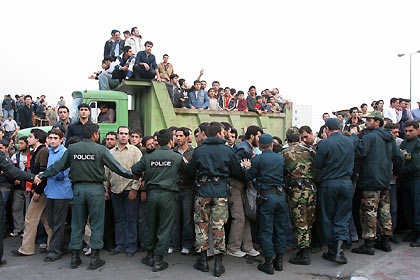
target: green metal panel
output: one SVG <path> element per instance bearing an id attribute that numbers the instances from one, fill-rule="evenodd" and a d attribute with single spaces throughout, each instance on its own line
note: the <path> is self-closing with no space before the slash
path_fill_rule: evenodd
<path id="1" fill-rule="evenodd" d="M 136 111 L 140 117 L 145 135 L 152 135 L 155 131 L 172 126 L 182 126 L 187 127 L 193 130 L 202 122 L 209 122 L 214 121 L 231 123 L 237 129 L 240 134 L 244 133 L 244 128 L 253 125 L 261 126 L 265 132 L 278 136 L 284 139 L 286 129 L 291 127 L 292 119 L 292 113 L 289 106 L 286 113 L 276 114 L 272 113 L 261 116 L 251 112 L 236 112 L 214 111 L 205 110 L 200 112 L 196 110 L 186 110 L 173 108 L 168 92 L 164 83 L 159 82 L 139 81 L 124 81 L 116 90 L 132 95 L 132 109 Z"/>

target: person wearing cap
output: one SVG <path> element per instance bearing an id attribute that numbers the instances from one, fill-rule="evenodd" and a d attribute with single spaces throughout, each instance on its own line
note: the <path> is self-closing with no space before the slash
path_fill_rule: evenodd
<path id="1" fill-rule="evenodd" d="M 310 265 L 309 249 L 311 241 L 311 231 L 315 216 L 316 200 L 316 187 L 313 181 L 313 177 L 312 168 L 315 151 L 312 147 L 305 143 L 301 143 L 300 139 L 300 135 L 298 130 L 289 129 L 286 134 L 287 141 L 290 146 L 282 151 L 282 155 L 285 161 L 285 165 L 287 172 L 287 182 L 290 189 L 288 192 L 293 224 L 294 224 L 294 235 L 297 242 L 297 246 L 299 250 L 294 258 L 289 259 L 290 263 L 298 265 Z"/>
<path id="2" fill-rule="evenodd" d="M 268 134 L 264 134 L 259 137 L 259 147 L 263 152 L 259 155 L 255 156 L 251 161 L 245 159 L 241 162 L 247 169 L 245 172 L 245 179 L 249 181 L 255 178 L 257 182 L 257 188 L 260 198 L 261 203 L 258 208 L 259 214 L 259 236 L 262 248 L 262 253 L 265 259 L 265 263 L 257 265 L 259 270 L 271 275 L 274 274 L 274 270 L 279 271 L 283 271 L 283 266 L 282 261 L 285 250 L 286 240 L 285 230 L 286 224 L 286 215 L 288 214 L 286 198 L 284 191 L 285 160 L 281 155 L 273 152 L 273 137 Z"/>
<path id="3" fill-rule="evenodd" d="M 411 113 L 415 121 L 416 121 L 420 120 L 420 102 L 417 102 L 418 108 L 411 110 Z"/>
<path id="4" fill-rule="evenodd" d="M 219 277 L 225 272 L 225 268 L 222 262 L 222 255 L 226 253 L 224 224 L 227 222 L 229 214 L 228 207 L 229 186 L 227 181 L 229 177 L 233 177 L 239 180 L 243 178 L 244 172 L 232 149 L 225 144 L 224 135 L 224 128 L 222 124 L 217 122 L 211 122 L 203 131 L 207 137 L 200 146 L 195 149 L 191 159 L 188 164 L 186 174 L 190 177 L 196 179 L 196 196 L 194 206 L 194 220 L 195 224 L 196 248 L 198 255 L 197 261 L 194 265 L 194 268 L 203 272 L 209 272 L 209 266 L 207 260 L 207 251 L 210 247 L 209 242 L 209 234 L 213 235 L 214 251 L 215 257 L 214 276 Z M 209 227 L 211 225 L 211 233 Z"/>
<path id="5" fill-rule="evenodd" d="M 346 264 L 347 260 L 344 254 L 342 246 L 344 241 L 348 240 L 349 236 L 349 230 L 348 223 L 351 216 L 352 208 L 353 190 L 351 178 L 353 172 L 355 151 L 358 143 L 358 138 L 354 135 L 347 137 L 340 133 L 341 129 L 340 121 L 336 118 L 331 118 L 326 121 L 326 131 L 328 138 L 321 141 L 318 145 L 316 154 L 314 158 L 313 167 L 321 170 L 320 175 L 321 187 L 319 192 L 324 242 L 328 247 L 328 252 L 323 254 L 324 259 L 342 264 Z"/>
<path id="6" fill-rule="evenodd" d="M 359 179 L 358 186 L 362 192 L 360 212 L 360 221 L 362 229 L 362 237 L 365 243 L 359 247 L 352 250 L 353 253 L 375 255 L 374 247 L 387 252 L 391 251 L 390 237 L 392 236 L 392 223 L 390 209 L 390 195 L 389 191 L 390 187 L 389 183 L 392 178 L 393 172 L 396 176 L 401 173 L 401 169 L 403 165 L 403 155 L 399 150 L 393 137 L 390 132 L 382 128 L 384 122 L 382 115 L 377 112 L 374 112 L 366 117 L 366 130 L 371 131 L 364 135 L 356 150 L 356 158 L 360 159 Z M 377 231 L 377 222 L 381 231 L 381 239 L 376 245 L 374 244 Z"/>

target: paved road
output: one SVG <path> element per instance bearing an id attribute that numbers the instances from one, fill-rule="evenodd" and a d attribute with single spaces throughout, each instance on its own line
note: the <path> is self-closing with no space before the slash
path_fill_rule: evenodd
<path id="1" fill-rule="evenodd" d="M 38 254 L 28 257 L 15 257 L 10 254 L 10 250 L 17 248 L 21 238 L 6 238 L 5 243 L 5 258 L 7 262 L 6 266 L 0 268 L 0 280 L 39 279 L 81 279 L 85 280 L 96 279 L 108 279 L 112 280 L 129 279 L 168 279 L 197 280 L 214 279 L 212 273 L 213 261 L 210 261 L 211 270 L 206 274 L 193 269 L 194 256 L 183 256 L 178 253 L 170 255 L 166 259 L 170 265 L 169 269 L 162 272 L 155 273 L 139 261 L 146 253 L 137 253 L 134 257 L 130 258 L 123 255 L 110 256 L 106 251 L 101 251 L 101 255 L 107 262 L 105 266 L 95 271 L 87 271 L 89 257 L 82 257 L 82 265 L 76 270 L 69 269 L 70 255 L 66 255 L 61 259 L 53 263 L 43 263 L 44 254 Z M 349 261 L 348 265 L 340 265 L 323 260 L 320 253 L 311 254 L 312 266 L 298 266 L 292 265 L 284 261 L 284 272 L 276 272 L 274 277 L 262 273 L 257 270 L 258 261 L 262 261 L 262 257 L 254 259 L 252 264 L 245 258 L 236 258 L 228 256 L 223 259 L 227 271 L 220 279 L 271 279 L 280 278 L 285 280 L 328 279 L 348 279 L 352 276 L 362 276 L 354 279 L 420 279 L 420 248 L 410 248 L 406 242 L 398 245 L 393 245 L 393 252 L 389 253 L 377 251 L 375 256 L 358 255 L 345 251 Z M 293 253 L 286 253 L 286 261 Z"/>

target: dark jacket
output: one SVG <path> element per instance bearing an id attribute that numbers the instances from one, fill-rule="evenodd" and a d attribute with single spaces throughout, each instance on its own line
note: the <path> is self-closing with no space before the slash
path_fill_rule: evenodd
<path id="1" fill-rule="evenodd" d="M 251 180 L 256 178 L 259 191 L 260 190 L 267 190 L 275 188 L 284 186 L 285 162 L 283 157 L 279 154 L 275 153 L 271 150 L 264 150 L 261 154 L 254 157 L 251 161 L 251 168 L 245 171 L 245 180 Z"/>
<path id="2" fill-rule="evenodd" d="M 18 112 L 19 114 L 20 129 L 28 128 L 33 127 L 32 116 L 33 118 L 33 110 L 31 106 L 30 108 L 25 105 L 24 106 L 20 108 Z"/>
<path id="3" fill-rule="evenodd" d="M 373 191 L 385 190 L 390 189 L 390 181 L 392 178 L 392 173 L 400 175 L 403 164 L 403 155 L 399 150 L 391 133 L 383 128 L 375 128 L 369 133 L 363 136 L 362 140 L 358 145 L 356 156 L 360 160 L 359 179 L 357 186 L 362 190 Z"/>
<path id="4" fill-rule="evenodd" d="M 15 101 L 13 99 L 5 98 L 2 103 L 2 108 L 7 111 L 15 110 Z"/>
<path id="5" fill-rule="evenodd" d="M 32 153 L 30 161 L 30 165 L 29 170 L 31 173 L 36 175 L 46 170 L 48 163 L 49 150 L 47 146 L 45 144 L 41 144 L 43 145 L 38 146 L 36 150 Z M 41 183 L 41 184 L 33 186 L 34 191 L 39 194 L 42 194 L 46 186 L 46 181 L 45 181 Z"/>
<path id="6" fill-rule="evenodd" d="M 193 182 L 189 176 L 184 172 L 182 177 L 179 183 L 179 188 L 182 189 L 191 189 L 193 186 Z M 188 149 L 181 155 L 189 162 L 192 158 L 193 152 L 194 152 L 194 148 L 190 145 L 188 145 Z M 174 148 L 174 152 L 179 153 L 181 154 L 178 149 L 178 146 Z"/>
<path id="7" fill-rule="evenodd" d="M 198 178 L 199 180 L 206 177 L 210 181 L 201 185 L 197 190 L 197 196 L 202 197 L 206 197 L 219 198 L 228 197 L 226 181 L 228 177 L 233 177 L 242 181 L 244 173 L 242 168 L 235 156 L 233 150 L 229 147 L 225 145 L 225 141 L 217 137 L 210 137 L 203 141 L 202 145 L 195 149 L 191 160 L 187 166 L 187 174 L 193 179 Z M 219 183 L 215 183 L 213 180 L 215 177 L 220 179 Z"/>
<path id="8" fill-rule="evenodd" d="M 351 177 L 353 173 L 355 151 L 359 140 L 354 134 L 349 137 L 343 135 L 339 132 L 335 132 L 325 139 L 318 143 L 317 148 L 317 152 L 314 158 L 313 167 L 321 170 L 320 175 L 320 181 L 339 179 L 345 176 Z"/>
<path id="9" fill-rule="evenodd" d="M 257 104 L 256 98 L 254 98 L 250 95 L 248 95 L 246 99 L 247 103 L 248 110 L 251 112 L 257 112 L 257 109 L 255 109 L 255 105 Z"/>
<path id="10" fill-rule="evenodd" d="M 416 138 L 406 140 L 401 144 L 400 149 L 407 151 L 407 153 L 405 156 L 405 162 L 404 166 L 403 171 L 402 170 L 403 176 L 401 176 L 405 179 L 416 177 L 420 177 L 420 141 L 419 137 L 414 137 Z"/>
<path id="11" fill-rule="evenodd" d="M 105 42 L 104 49 L 104 58 L 109 57 L 113 58 L 116 57 L 114 52 L 115 50 L 115 44 L 116 43 L 109 40 Z M 119 43 L 119 55 L 123 52 L 124 44 L 125 46 L 125 41 L 123 40 L 121 40 L 117 43 Z"/>

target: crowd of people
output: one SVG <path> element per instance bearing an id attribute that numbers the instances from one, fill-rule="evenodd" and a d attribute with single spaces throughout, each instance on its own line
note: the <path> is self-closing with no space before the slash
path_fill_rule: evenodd
<path id="1" fill-rule="evenodd" d="M 89 269 L 97 269 L 106 263 L 99 255 L 100 249 L 105 248 L 112 255 L 124 254 L 131 258 L 139 251 L 147 251 L 141 262 L 158 272 L 169 267 L 163 259 L 165 255 L 177 252 L 184 254 L 198 254 L 194 269 L 209 272 L 208 258 L 215 257 L 213 275 L 220 276 L 226 271 L 221 258 L 225 254 L 235 257 L 264 255 L 264 263 L 258 265 L 258 269 L 268 274 L 283 270 L 283 255 L 287 248 L 297 250 L 296 255 L 287 261 L 296 265 L 311 265 L 310 252 L 325 244 L 328 248 L 323 255 L 324 259 L 342 264 L 348 263 L 343 252 L 361 237 L 365 243 L 352 249 L 352 253 L 374 255 L 376 249 L 388 252 L 392 250 L 391 243 L 401 242 L 394 234 L 398 222 L 400 228 L 413 230 L 404 239 L 413 247 L 420 247 L 420 147 L 418 119 L 402 121 L 404 115 L 418 117 L 417 110 L 410 111 L 391 100 L 391 110 L 378 107 L 371 112 L 350 108 L 347 121 L 323 115 L 325 123 L 317 137 L 309 126 L 293 127 L 287 131 L 284 144 L 281 138 L 267 134 L 259 126 L 248 126 L 243 136 L 228 123 L 202 123 L 194 130 L 184 127 L 172 127 L 144 136 L 141 130 L 120 126 L 117 131 L 106 133 L 103 144 L 99 145 L 99 127 L 91 122 L 89 105 L 83 103 L 78 106 L 79 119 L 66 127 L 60 123 L 47 133 L 34 127 L 29 136 L 19 139 L 18 151 L 12 161 L 20 171 L 30 171 L 24 180 L 16 174 L 5 180 L 13 185 L 13 207 L 2 213 L 2 225 L 6 229 L 13 225 L 11 236 L 22 234 L 22 245 L 11 253 L 16 256 L 29 256 L 35 254 L 35 244 L 40 243 L 39 251 L 47 253 L 44 260 L 51 263 L 67 252 L 72 252 L 71 269 L 81 265 L 80 252 L 91 255 Z M 387 117 L 396 114 L 398 123 Z M 71 230 L 70 238 L 65 234 L 66 228 Z M 344 123 L 352 123 L 344 130 Z M 398 134 L 402 125 L 404 133 Z M 37 227 L 40 221 L 45 227 Z"/>
<path id="2" fill-rule="evenodd" d="M 151 53 L 154 44 L 150 41 L 146 41 L 143 46 L 143 39 L 137 27 L 133 27 L 130 33 L 128 30 L 124 32 L 124 39 L 122 39 L 118 30 L 112 30 L 110 39 L 106 41 L 104 48 L 104 58 L 102 62 L 102 71 L 98 71 L 89 77 L 91 79 L 97 79 L 99 82 L 99 90 L 107 90 L 114 89 L 124 80 L 134 80 L 143 79 L 150 80 L 155 79 L 159 81 L 165 82 L 172 103 L 175 108 L 222 111 L 231 111 L 254 112 L 260 115 L 268 113 L 278 113 L 285 112 L 287 101 L 280 94 L 278 89 L 274 88 L 273 90 L 265 89 L 258 96 L 254 86 L 250 87 L 246 95 L 244 91 L 235 89 L 230 87 L 221 87 L 219 81 L 213 81 L 211 88 L 207 89 L 207 82 L 201 79 L 205 70 L 201 70 L 198 78 L 194 81 L 192 86 L 188 85 L 186 80 L 179 77 L 174 70 L 173 64 L 169 62 L 169 55 L 164 53 L 162 62 L 157 64 L 155 56 Z"/>

